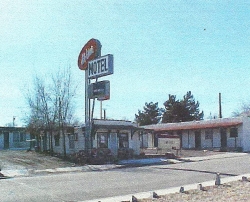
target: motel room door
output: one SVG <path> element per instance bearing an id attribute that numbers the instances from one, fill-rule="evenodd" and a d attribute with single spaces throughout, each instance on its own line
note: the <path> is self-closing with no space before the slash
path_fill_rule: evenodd
<path id="1" fill-rule="evenodd" d="M 154 136 L 153 143 L 154 147 L 158 147 L 158 134 L 154 134 Z"/>
<path id="2" fill-rule="evenodd" d="M 4 149 L 9 149 L 9 132 L 4 132 Z"/>
<path id="3" fill-rule="evenodd" d="M 195 147 L 196 149 L 200 149 L 201 147 L 201 131 L 195 131 Z"/>
<path id="4" fill-rule="evenodd" d="M 221 136 L 221 148 L 226 148 L 227 146 L 227 133 L 225 128 L 221 128 L 220 130 Z"/>
<path id="5" fill-rule="evenodd" d="M 117 156 L 118 154 L 118 149 L 117 134 L 115 133 L 110 133 L 109 143 L 109 147 L 113 155 Z"/>

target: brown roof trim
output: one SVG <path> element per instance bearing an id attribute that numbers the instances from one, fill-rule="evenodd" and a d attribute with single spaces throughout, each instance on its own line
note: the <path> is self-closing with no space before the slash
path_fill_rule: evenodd
<path id="1" fill-rule="evenodd" d="M 170 131 L 187 130 L 194 130 L 203 129 L 216 128 L 231 127 L 240 125 L 244 122 L 242 120 L 238 119 L 232 120 L 234 119 L 220 119 L 216 120 L 201 121 L 189 122 L 173 123 L 159 124 L 147 126 L 144 128 L 149 129 L 150 129 L 156 132 Z"/>

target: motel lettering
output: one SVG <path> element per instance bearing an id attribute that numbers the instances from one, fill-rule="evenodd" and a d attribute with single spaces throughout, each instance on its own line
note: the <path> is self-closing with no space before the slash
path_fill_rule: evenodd
<path id="1" fill-rule="evenodd" d="M 113 55 L 109 55 L 111 54 L 104 56 L 88 62 L 88 78 L 91 79 L 100 77 L 108 75 L 113 74 Z"/>

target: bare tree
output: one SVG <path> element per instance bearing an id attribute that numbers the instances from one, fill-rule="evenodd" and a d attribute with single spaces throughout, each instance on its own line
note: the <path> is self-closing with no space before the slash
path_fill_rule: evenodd
<path id="1" fill-rule="evenodd" d="M 38 132 L 42 130 L 49 132 L 49 149 L 52 156 L 53 152 L 53 131 L 57 129 L 63 133 L 63 138 L 64 156 L 66 156 L 65 133 L 65 126 L 71 125 L 73 121 L 74 110 L 73 99 L 76 93 L 76 85 L 74 85 L 71 74 L 70 67 L 63 69 L 64 70 L 59 69 L 57 73 L 48 77 L 43 78 L 36 76 L 34 82 L 33 89 L 28 91 L 26 94 L 26 98 L 30 111 L 27 116 L 26 121 L 28 128 L 32 131 L 37 135 L 39 135 Z M 44 78 L 49 78 L 49 80 Z"/>
<path id="2" fill-rule="evenodd" d="M 53 76 L 53 85 L 52 90 L 53 88 L 55 106 L 58 107 L 56 111 L 58 112 L 58 125 L 61 131 L 62 131 L 63 139 L 63 143 L 64 157 L 66 157 L 66 152 L 65 133 L 65 129 L 68 125 L 72 125 L 73 120 L 74 121 L 73 117 L 74 111 L 73 98 L 75 97 L 76 93 L 76 85 L 74 85 L 71 72 L 70 71 L 70 67 L 61 71 L 57 72 L 56 76 Z"/>
<path id="3" fill-rule="evenodd" d="M 244 102 L 240 105 L 240 109 L 236 110 L 237 111 L 232 112 L 232 116 L 234 117 L 245 116 L 250 116 L 250 102 Z"/>

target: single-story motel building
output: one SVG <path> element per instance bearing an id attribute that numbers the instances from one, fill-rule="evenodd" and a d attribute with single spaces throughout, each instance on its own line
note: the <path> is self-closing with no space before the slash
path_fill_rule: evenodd
<path id="1" fill-rule="evenodd" d="M 250 117 L 239 117 L 237 118 L 223 118 L 207 120 L 196 121 L 175 123 L 164 123 L 144 126 L 145 131 L 149 131 L 146 134 L 144 131 L 143 137 L 145 137 L 140 139 L 145 139 L 143 147 L 150 148 L 158 148 L 161 152 L 166 152 L 177 149 L 218 149 L 228 151 L 234 150 L 238 151 L 249 152 L 250 150 Z"/>
<path id="2" fill-rule="evenodd" d="M 12 150 L 19 149 L 29 149 L 32 145 L 31 146 L 30 136 L 29 132 L 27 132 L 25 127 L 0 127 L 0 150 L 7 149 L 14 149 Z"/>
<path id="3" fill-rule="evenodd" d="M 154 150 L 162 154 L 176 150 L 185 149 L 212 149 L 228 151 L 234 150 L 246 152 L 250 151 L 250 117 L 240 117 L 238 118 L 225 118 L 177 123 L 165 123 L 143 126 L 139 126 L 135 123 L 129 121 L 113 120 L 104 120 L 97 119 L 93 120 L 92 147 L 97 148 L 109 149 L 114 156 L 119 156 L 120 151 L 129 150 L 133 151 L 133 155 L 138 155 L 146 151 Z M 66 134 L 66 153 L 71 154 L 85 149 L 85 125 L 79 127 L 75 127 L 73 132 Z M 58 135 L 53 137 L 54 153 L 62 153 L 63 149 L 63 137 Z"/>
<path id="4" fill-rule="evenodd" d="M 147 150 L 153 149 L 162 153 L 171 152 L 182 149 L 212 149 L 234 150 L 246 152 L 250 151 L 250 117 L 239 117 L 237 118 L 225 118 L 177 123 L 165 123 L 143 126 L 139 126 L 135 122 L 116 120 L 111 120 L 97 119 L 93 120 L 93 130 L 91 139 L 93 148 L 102 149 L 109 149 L 114 157 L 125 151 L 133 151 L 133 155 L 139 155 Z M 25 128 L 21 127 L 0 127 L 0 149 L 27 149 L 34 145 L 39 146 L 41 151 L 48 151 L 53 145 L 53 152 L 63 154 L 64 150 L 63 137 L 62 133 L 57 131 L 53 132 L 52 136 L 47 132 L 37 136 L 36 142 L 31 142 L 35 137 L 27 132 Z M 65 130 L 65 147 L 67 155 L 75 153 L 85 149 L 85 125 L 75 127 L 67 127 Z"/>
<path id="5" fill-rule="evenodd" d="M 91 137 L 92 144 L 92 148 L 101 149 L 109 149 L 112 155 L 116 156 L 123 151 L 131 151 L 135 155 L 139 155 L 140 151 L 139 128 L 137 124 L 129 121 L 111 120 L 98 119 L 94 119 L 92 125 L 93 131 Z M 75 127 L 67 127 L 65 130 L 65 144 L 66 154 L 71 154 L 76 153 L 80 151 L 85 150 L 85 125 Z M 53 132 L 52 145 L 53 143 L 53 152 L 62 154 L 64 151 L 64 143 L 63 136 L 62 132 L 55 131 L 57 132 Z M 49 150 L 51 143 L 49 131 L 40 137 L 40 143 L 41 151 Z"/>

